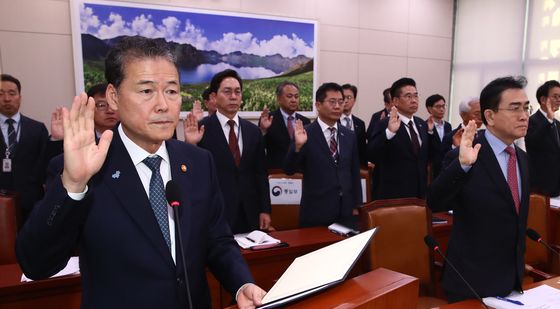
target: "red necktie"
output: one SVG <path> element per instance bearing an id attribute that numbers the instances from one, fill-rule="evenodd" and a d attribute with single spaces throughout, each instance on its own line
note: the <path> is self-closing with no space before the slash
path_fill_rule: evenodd
<path id="1" fill-rule="evenodd" d="M 332 127 L 329 128 L 329 129 L 331 133 L 329 144 L 331 155 L 336 162 L 338 159 L 338 153 L 336 135 L 336 128 Z"/>
<path id="2" fill-rule="evenodd" d="M 414 124 L 412 120 L 411 119 L 408 123 L 408 125 L 410 133 L 411 140 L 413 153 L 416 155 L 418 155 L 420 148 L 420 146 L 417 133 L 416 132 L 414 129 Z"/>
<path id="3" fill-rule="evenodd" d="M 236 166 L 239 167 L 240 163 L 240 153 L 238 141 L 234 128 L 235 126 L 235 121 L 231 120 L 228 120 L 228 125 L 230 126 L 229 137 L 228 145 L 230 150 L 232 153 Z"/>
<path id="4" fill-rule="evenodd" d="M 288 133 L 290 137 L 290 139 L 293 139 L 294 133 L 293 121 L 294 117 L 292 116 L 288 116 L 287 119 L 287 127 Z"/>
<path id="5" fill-rule="evenodd" d="M 507 168 L 507 180 L 509 187 L 511 191 L 515 206 L 516 212 L 519 213 L 519 193 L 518 188 L 517 169 L 516 154 L 515 150 L 512 146 L 508 146 L 505 150 L 509 155 L 508 163 Z"/>

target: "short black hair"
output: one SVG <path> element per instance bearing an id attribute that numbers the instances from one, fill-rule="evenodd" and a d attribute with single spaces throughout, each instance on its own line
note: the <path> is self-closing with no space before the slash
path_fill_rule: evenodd
<path id="1" fill-rule="evenodd" d="M 4 82 L 10 82 L 15 83 L 19 93 L 21 94 L 21 84 L 19 80 L 13 76 L 8 74 L 1 74 L 1 81 Z"/>
<path id="2" fill-rule="evenodd" d="M 411 86 L 416 87 L 416 83 L 412 78 L 404 77 L 399 79 L 393 83 L 390 89 L 391 98 L 399 97 L 401 88 L 405 87 L 406 86 Z"/>
<path id="3" fill-rule="evenodd" d="M 340 92 L 342 96 L 344 96 L 342 87 L 338 84 L 333 82 L 327 82 L 329 83 L 324 83 L 317 89 L 315 97 L 317 101 L 323 103 L 326 98 L 326 93 L 329 91 L 338 91 Z"/>
<path id="4" fill-rule="evenodd" d="M 541 101 L 541 97 L 548 97 L 550 89 L 554 88 L 555 87 L 560 87 L 560 83 L 558 81 L 554 80 L 549 80 L 542 85 L 538 88 L 536 94 L 537 101 L 540 105 Z"/>
<path id="5" fill-rule="evenodd" d="M 425 103 L 426 107 L 426 108 L 431 107 L 433 107 L 435 103 L 441 100 L 442 100 L 445 102 L 446 102 L 443 96 L 439 94 L 433 94 L 427 98 Z"/>
<path id="6" fill-rule="evenodd" d="M 87 92 L 88 97 L 92 97 L 96 95 L 100 95 L 105 96 L 106 91 L 108 84 L 106 83 L 99 83 L 101 84 L 92 85 Z"/>
<path id="7" fill-rule="evenodd" d="M 277 97 L 279 97 L 281 96 L 283 91 L 286 86 L 291 86 L 295 87 L 298 91 L 300 91 L 299 86 L 296 84 L 292 82 L 288 81 L 284 81 L 277 85 L 275 92 Z"/>
<path id="8" fill-rule="evenodd" d="M 217 93 L 218 90 L 222 81 L 227 78 L 229 77 L 234 78 L 239 82 L 241 90 L 243 87 L 242 81 L 240 77 L 236 71 L 231 69 L 226 69 L 214 75 L 209 85 L 210 93 Z"/>
<path id="9" fill-rule="evenodd" d="M 354 96 L 354 98 L 358 98 L 357 97 L 358 90 L 356 86 L 348 83 L 341 86 L 343 90 L 347 90 L 348 89 L 352 91 Z"/>
<path id="10" fill-rule="evenodd" d="M 387 104 L 391 102 L 391 88 L 386 88 L 383 92 L 383 100 L 385 104 Z"/>
<path id="11" fill-rule="evenodd" d="M 205 88 L 203 92 L 202 91 L 202 96 L 203 100 L 205 100 L 206 101 L 210 99 L 210 88 Z"/>
<path id="12" fill-rule="evenodd" d="M 480 100 L 481 116 L 482 120 L 485 125 L 487 124 L 484 114 L 485 110 L 489 109 L 497 112 L 501 98 L 503 92 L 509 89 L 524 89 L 527 84 L 526 78 L 522 76 L 515 77 L 511 76 L 507 76 L 505 77 L 501 77 L 494 80 L 484 87 L 480 95 Z"/>
<path id="13" fill-rule="evenodd" d="M 161 57 L 167 60 L 177 67 L 177 60 L 164 39 L 152 39 L 139 36 L 129 36 L 124 38 L 111 48 L 105 60 L 105 76 L 108 83 L 118 88 L 125 77 L 124 74 L 126 64 L 132 60 L 136 59 L 155 58 Z"/>

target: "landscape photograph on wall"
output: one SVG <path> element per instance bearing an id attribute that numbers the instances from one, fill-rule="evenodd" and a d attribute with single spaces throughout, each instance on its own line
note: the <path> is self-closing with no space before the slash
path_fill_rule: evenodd
<path id="1" fill-rule="evenodd" d="M 138 35 L 150 38 L 165 40 L 177 59 L 183 100 L 181 111 L 191 110 L 194 100 L 201 100 L 201 95 L 215 73 L 228 69 L 235 69 L 243 80 L 243 94 L 241 111 L 255 115 L 266 106 L 272 109 L 276 106 L 275 88 L 281 81 L 293 81 L 300 87 L 300 110 L 305 111 L 313 111 L 313 93 L 316 69 L 316 21 L 282 18 L 250 14 L 236 14 L 179 7 L 160 6 L 134 3 L 74 0 L 72 13 L 74 56 L 77 91 L 87 90 L 92 85 L 105 82 L 104 71 L 104 61 L 109 49 L 125 37 Z"/>

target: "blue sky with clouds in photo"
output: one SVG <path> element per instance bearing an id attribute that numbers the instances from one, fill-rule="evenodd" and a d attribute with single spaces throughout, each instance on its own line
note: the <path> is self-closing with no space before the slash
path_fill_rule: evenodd
<path id="1" fill-rule="evenodd" d="M 163 37 L 167 40 L 182 43 L 188 43 L 200 50 L 214 50 L 223 54 L 236 51 L 263 56 L 277 54 L 287 57 L 302 55 L 313 58 L 314 32 L 314 25 L 310 23 L 255 18 L 177 11 L 172 10 L 96 4 L 86 2 L 80 5 L 80 14 L 81 32 L 90 34 L 102 39 L 107 39 L 122 35 L 140 35 L 153 38 Z"/>

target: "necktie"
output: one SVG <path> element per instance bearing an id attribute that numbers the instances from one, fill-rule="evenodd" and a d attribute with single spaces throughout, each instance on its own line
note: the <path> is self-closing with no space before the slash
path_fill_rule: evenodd
<path id="1" fill-rule="evenodd" d="M 346 125 L 345 125 L 348 129 L 353 130 L 352 121 L 350 117 L 347 116 L 345 117 Z"/>
<path id="2" fill-rule="evenodd" d="M 336 135 L 336 128 L 332 127 L 329 127 L 331 134 L 329 142 L 329 146 L 331 154 L 331 155 L 335 161 L 335 163 L 338 159 L 338 153 Z"/>
<path id="3" fill-rule="evenodd" d="M 142 161 L 152 172 L 149 188 L 149 200 L 153 211 L 161 231 L 168 247 L 171 248 L 171 243 L 169 230 L 169 226 L 167 206 L 167 202 L 165 196 L 165 191 L 163 181 L 160 172 L 160 166 L 162 158 L 158 156 L 153 157 L 147 157 Z"/>
<path id="4" fill-rule="evenodd" d="M 508 163 L 507 168 L 507 182 L 511 191 L 514 202 L 516 212 L 519 213 L 519 193 L 518 188 L 517 169 L 516 154 L 515 150 L 512 146 L 508 146 L 505 150 L 509 155 Z"/>
<path id="5" fill-rule="evenodd" d="M 417 155 L 418 155 L 420 149 L 420 145 L 418 140 L 418 136 L 415 130 L 414 129 L 414 124 L 412 120 L 411 119 L 408 123 L 408 125 L 410 133 L 412 148 L 414 154 Z"/>
<path id="6" fill-rule="evenodd" d="M 240 163 L 240 153 L 238 141 L 234 128 L 235 126 L 235 121 L 231 120 L 228 120 L 228 125 L 230 126 L 229 137 L 228 145 L 231 152 L 233 156 L 236 166 L 239 167 Z"/>
<path id="7" fill-rule="evenodd" d="M 7 129 L 8 135 L 8 150 L 13 152 L 13 149 L 15 145 L 17 142 L 17 134 L 16 134 L 14 126 L 15 120 L 9 118 L 4 122 L 6 122 L 8 126 L 8 131 Z"/>
<path id="8" fill-rule="evenodd" d="M 294 117 L 292 116 L 288 116 L 287 119 L 287 127 L 288 133 L 290 137 L 290 139 L 293 139 L 294 133 L 293 121 Z"/>

